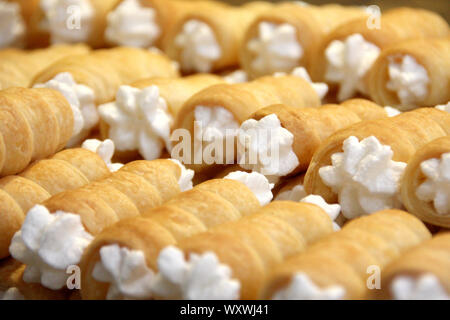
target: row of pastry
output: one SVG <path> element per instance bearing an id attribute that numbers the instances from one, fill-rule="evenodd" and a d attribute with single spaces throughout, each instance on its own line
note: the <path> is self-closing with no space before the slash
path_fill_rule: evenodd
<path id="1" fill-rule="evenodd" d="M 82 149 L 64 150 L 49 159 L 36 162 L 22 172 L 29 162 L 50 156 L 67 144 L 73 133 L 75 114 L 69 100 L 58 90 L 46 88 L 12 88 L 1 91 L 2 117 L 12 116 L 2 129 L 2 161 L 6 176 L 0 180 L 4 219 L 2 223 L 2 257 L 7 257 L 10 252 L 16 260 L 26 264 L 18 266 L 25 282 L 37 282 L 52 290 L 60 290 L 67 285 L 67 267 L 79 265 L 82 271 L 82 294 L 84 298 L 174 298 L 258 298 L 264 292 L 269 271 L 278 266 L 291 265 L 290 258 L 309 253 L 307 246 L 322 238 L 326 245 L 328 237 L 369 237 L 366 243 L 355 249 L 372 253 L 360 265 L 345 259 L 347 253 L 323 245 L 325 255 L 336 250 L 337 259 L 354 273 L 343 279 L 331 279 L 329 283 L 318 282 L 312 275 L 302 276 L 303 269 L 297 272 L 297 262 L 293 262 L 292 284 L 273 295 L 281 297 L 301 297 L 305 289 L 319 294 L 318 287 L 342 286 L 333 297 L 363 297 L 361 268 L 373 265 L 384 268 L 407 250 L 431 237 L 421 221 L 413 216 L 398 211 L 376 212 L 403 206 L 422 220 L 438 226 L 449 227 L 449 187 L 448 169 L 450 115 L 444 107 L 418 109 L 390 117 L 386 109 L 366 100 L 350 100 L 338 105 L 321 106 L 314 87 L 298 76 L 263 77 L 246 84 L 218 84 L 200 91 L 202 97 L 211 90 L 213 97 L 232 110 L 250 112 L 255 111 L 238 131 L 245 135 L 246 126 L 276 127 L 278 135 L 290 136 L 290 152 L 283 154 L 297 161 L 282 160 L 269 177 L 277 173 L 280 180 L 306 171 L 304 182 L 294 184 L 293 188 L 303 187 L 312 196 L 296 199 L 311 202 L 313 206 L 280 201 L 271 202 L 273 184 L 262 174 L 265 163 L 256 164 L 252 173 L 240 171 L 199 184 L 191 190 L 193 172 L 176 162 L 167 160 L 145 160 L 130 162 L 115 172 L 110 159 Z M 432 288 L 441 293 L 449 276 L 420 266 L 435 277 Z M 361 215 L 374 214 L 345 224 L 342 231 L 335 232 L 341 205 L 344 219 L 353 219 Z M 189 79 L 160 79 L 159 85 L 170 83 L 188 91 Z M 307 89 L 318 102 L 316 108 L 303 105 Z M 183 261 L 183 255 L 170 246 L 193 251 L 192 261 Z M 258 95 L 278 104 L 258 109 Z M 217 164 L 192 165 L 197 172 L 217 168 Z M 316 246 L 311 246 L 315 258 L 298 258 L 308 264 L 315 259 Z M 203 279 L 204 272 L 214 275 L 214 279 Z M 6 278 L 17 278 L 18 268 Z M 133 110 L 132 99 L 123 99 L 129 103 L 128 109 Z M 347 232 L 360 224 L 363 230 Z M 319 196 L 340 206 L 328 205 Z M 242 262 L 254 259 L 254 267 Z M 406 228 L 405 235 L 399 235 L 399 228 Z M 159 91 L 158 85 L 145 88 Z M 59 294 L 66 297 L 68 291 L 62 290 Z"/>
<path id="2" fill-rule="evenodd" d="M 45 26 L 52 43 L 72 43 L 82 42 L 94 47 L 109 45 L 148 47 L 156 46 L 163 50 L 170 58 L 178 62 L 183 72 L 215 72 L 240 66 L 250 79 L 279 72 L 290 72 L 297 67 L 305 67 L 315 82 L 325 82 L 330 85 L 340 101 L 359 95 L 366 95 L 379 104 L 399 106 L 404 109 L 442 104 L 449 100 L 449 26 L 438 14 L 421 9 L 399 8 L 380 13 L 361 7 L 346 7 L 335 5 L 317 6 L 294 2 L 271 4 L 267 2 L 254 2 L 236 7 L 213 1 L 155 0 L 99 0 L 55 1 L 42 0 L 33 2 L 35 9 L 27 4 L 23 19 L 34 21 L 28 24 L 30 30 Z M 20 14 L 20 5 L 28 1 L 1 1 L 0 14 L 13 11 Z M 75 6 L 82 9 L 77 14 L 81 15 L 79 28 L 69 28 L 66 24 L 71 12 L 68 8 Z M 12 22 L 2 36 L 8 40 L 16 29 Z"/>

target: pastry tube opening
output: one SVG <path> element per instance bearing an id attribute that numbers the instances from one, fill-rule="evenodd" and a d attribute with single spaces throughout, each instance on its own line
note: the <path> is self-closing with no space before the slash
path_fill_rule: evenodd
<path id="1" fill-rule="evenodd" d="M 450 235 L 447 231 L 436 235 L 431 239 L 423 243 L 407 252 L 388 265 L 383 271 L 383 276 L 381 280 L 381 290 L 373 290 L 367 294 L 366 298 L 373 299 L 417 300 L 446 300 L 450 299 L 450 285 L 449 280 L 450 260 L 449 256 L 450 250 Z"/>
<path id="2" fill-rule="evenodd" d="M 276 266 L 266 282 L 264 292 L 261 298 L 274 299 L 312 300 L 317 299 L 363 299 L 367 292 L 368 268 L 375 266 L 382 272 L 387 264 L 410 249 L 431 238 L 431 234 L 422 222 L 408 213 L 400 210 L 384 210 L 365 217 L 356 219 L 345 225 L 341 231 L 336 232 L 314 244 L 305 251 Z"/>
<path id="3" fill-rule="evenodd" d="M 372 99 L 382 105 L 396 106 L 399 110 L 408 110 L 417 107 L 429 107 L 445 103 L 450 100 L 450 38 L 428 39 L 411 40 L 392 45 L 383 50 L 371 69 L 368 78 L 368 91 Z"/>
<path id="4" fill-rule="evenodd" d="M 422 220 L 428 223 L 446 228 L 450 228 L 450 181 L 448 177 L 448 169 L 450 158 L 450 137 L 446 136 L 432 141 L 418 149 L 409 161 L 402 179 L 401 190 L 402 201 L 409 212 L 415 215 Z"/>
<path id="5" fill-rule="evenodd" d="M 254 170 L 266 175 L 283 176 L 292 176 L 305 171 L 308 167 L 314 153 L 328 136 L 339 130 L 364 120 L 373 120 L 387 117 L 385 110 L 379 106 L 367 100 L 359 99 L 353 99 L 339 105 L 325 105 L 318 108 L 296 108 L 284 105 L 273 105 L 259 110 L 241 125 L 238 135 L 238 163 L 247 170 Z"/>
<path id="6" fill-rule="evenodd" d="M 169 32 L 166 39 L 163 44 L 163 51 L 167 53 L 170 57 L 180 63 L 181 69 L 184 73 L 199 72 L 210 72 L 223 70 L 227 68 L 234 67 L 239 64 L 239 48 L 243 39 L 243 33 L 257 15 L 259 13 L 271 6 L 270 4 L 258 2 L 257 3 L 235 7 L 218 2 L 212 1 L 199 1 L 195 3 L 195 8 L 184 15 Z"/>
<path id="7" fill-rule="evenodd" d="M 314 155 L 305 177 L 305 189 L 308 194 L 316 194 L 321 196 L 329 203 L 341 203 L 343 215 L 350 219 L 360 215 L 367 214 L 386 208 L 401 207 L 400 192 L 401 179 L 407 164 L 419 148 L 429 142 L 440 137 L 448 136 L 450 128 L 450 118 L 446 112 L 433 108 L 422 108 L 389 118 L 362 122 L 336 132 L 324 141 Z"/>
<path id="8" fill-rule="evenodd" d="M 0 224 L 0 233 L 2 234 L 0 242 L 0 258 L 8 257 L 9 253 L 8 249 L 12 238 L 15 232 L 19 230 L 25 218 L 26 213 L 35 205 L 41 203 L 57 193 L 77 188 L 85 185 L 92 181 L 107 177 L 110 173 L 103 160 L 96 154 L 84 149 L 70 149 L 59 152 L 49 159 L 37 161 L 31 165 L 19 175 L 11 175 L 0 179 L 0 197 L 1 201 L 5 206 L 2 211 L 2 220 Z"/>
<path id="9" fill-rule="evenodd" d="M 224 82 L 223 78 L 214 75 L 204 74 L 199 74 L 181 78 L 151 78 L 137 81 L 128 86 L 121 86 L 117 92 L 115 101 L 99 106 L 101 137 L 110 138 L 115 144 L 119 158 L 131 158 L 136 151 L 146 160 L 151 160 L 161 157 L 164 150 L 171 151 L 170 135 L 173 128 L 173 122 L 185 102 L 196 93 L 210 86 Z"/>
<path id="10" fill-rule="evenodd" d="M 382 50 L 389 46 L 406 40 L 418 38 L 447 37 L 449 33 L 449 27 L 446 21 L 437 14 L 423 9 L 403 8 L 395 8 L 387 11 L 380 16 L 380 28 L 367 28 L 367 18 L 355 19 L 341 25 L 332 30 L 321 43 L 309 70 L 314 81 L 325 82 L 336 87 L 338 91 L 338 97 L 340 101 L 348 99 L 357 94 L 368 95 L 368 72 Z"/>
<path id="11" fill-rule="evenodd" d="M 229 179 L 214 179 L 198 185 L 191 190 L 181 194 L 162 206 L 148 211 L 139 217 L 124 220 L 106 229 L 96 237 L 86 251 L 81 262 L 82 274 L 82 295 L 84 299 L 120 299 L 124 298 L 145 299 L 153 297 L 150 285 L 157 269 L 157 258 L 160 250 L 170 245 L 174 245 L 180 240 L 207 230 L 219 224 L 237 220 L 258 210 L 262 206 L 251 188 L 242 182 Z M 124 265 L 130 263 L 133 256 L 139 259 L 137 264 L 139 268 L 138 278 L 143 281 L 136 281 L 122 274 L 118 265 L 112 265 L 110 260 L 117 252 L 121 252 L 120 264 Z"/>
<path id="12" fill-rule="evenodd" d="M 311 6 L 313 5 L 303 6 L 293 3 L 283 3 L 260 14 L 253 22 L 247 30 L 240 49 L 240 61 L 245 71 L 253 78 L 271 74 L 275 72 L 289 72 L 300 65 L 309 70 L 313 59 L 317 52 L 319 44 L 329 32 L 339 25 L 352 19 L 362 17 L 366 15 L 365 11 L 361 8 L 351 7 L 345 7 L 337 5 Z"/>
<path id="13" fill-rule="evenodd" d="M 284 104 L 299 108 L 304 107 L 320 107 L 320 100 L 317 93 L 308 81 L 296 76 L 282 76 L 280 77 L 263 77 L 248 83 L 232 84 L 221 84 L 213 86 L 199 92 L 189 99 L 183 106 L 175 120 L 174 128 L 188 130 L 190 134 L 189 141 L 184 141 L 185 137 L 176 136 L 172 138 L 174 145 L 179 145 L 172 150 L 172 157 L 177 158 L 197 172 L 206 172 L 221 164 L 232 164 L 235 160 L 235 137 L 240 124 L 247 119 L 256 111 L 271 104 Z M 209 156 L 210 148 L 223 142 L 225 152 Z M 188 148 L 180 148 L 187 143 Z M 173 134 L 180 133 L 176 129 Z"/>
<path id="14" fill-rule="evenodd" d="M 145 211 L 160 205 L 164 202 L 180 193 L 179 179 L 182 173 L 180 166 L 171 160 L 156 160 L 154 161 L 138 161 L 127 164 L 118 171 L 101 180 L 93 182 L 79 188 L 59 193 L 44 201 L 41 205 L 37 205 L 29 210 L 21 229 L 14 235 L 10 247 L 11 256 L 27 265 L 24 275 L 24 281 L 32 283 L 39 283 L 53 290 L 58 290 L 64 287 L 67 279 L 66 268 L 79 263 L 84 250 L 98 233 L 107 227 L 112 225 L 120 220 L 138 216 Z"/>

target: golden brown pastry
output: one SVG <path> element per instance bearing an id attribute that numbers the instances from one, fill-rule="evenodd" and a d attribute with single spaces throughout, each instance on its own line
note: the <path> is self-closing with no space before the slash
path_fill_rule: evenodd
<path id="1" fill-rule="evenodd" d="M 384 278 L 384 267 L 410 249 L 431 238 L 431 235 L 423 223 L 412 215 L 406 212 L 398 210 L 385 210 L 351 221 L 339 231 L 319 241 L 304 252 L 299 254 L 276 266 L 266 283 L 262 298 L 283 300 L 290 299 L 296 300 L 327 299 L 360 299 L 364 297 L 368 284 L 377 286 L 377 280 L 373 281 L 372 277 L 380 276 Z"/>
<path id="2" fill-rule="evenodd" d="M 220 225 L 207 231 L 182 240 L 174 247 L 165 248 L 161 253 L 158 260 L 159 277 L 153 286 L 154 294 L 157 298 L 194 300 L 211 299 L 227 300 L 241 299 L 245 300 L 256 299 L 260 296 L 266 277 L 274 266 L 288 258 L 305 250 L 308 246 L 333 232 L 332 221 L 326 212 L 316 205 L 286 201 L 276 201 L 262 208 L 256 213 L 236 221 Z M 172 277 L 184 268 L 189 269 L 187 273 Z M 180 262 L 177 258 L 180 254 L 182 258 Z"/>
<path id="3" fill-rule="evenodd" d="M 50 89 L 9 88 L 0 91 L 0 176 L 15 174 L 25 169 L 30 162 L 48 157 L 54 154 L 65 146 L 72 135 L 74 126 L 74 117 L 73 112 L 67 100 L 58 91 Z"/>
<path id="4" fill-rule="evenodd" d="M 251 78 L 255 78 L 266 75 L 270 75 L 276 72 L 289 72 L 300 65 L 310 70 L 313 58 L 318 52 L 318 47 L 320 43 L 329 32 L 339 25 L 353 19 L 366 16 L 365 12 L 362 8 L 354 7 L 346 7 L 338 5 L 331 5 L 317 6 L 309 5 L 303 6 L 296 3 L 285 2 L 258 15 L 246 32 L 240 48 L 240 61 L 243 68 Z"/>
<path id="5" fill-rule="evenodd" d="M 374 63 L 368 76 L 368 91 L 371 98 L 376 102 L 382 105 L 396 106 L 399 110 L 406 110 L 418 107 L 433 107 L 440 104 L 444 104 L 450 101 L 450 37 L 433 39 L 428 38 L 405 41 L 391 45 L 382 50 L 379 57 Z"/>
<path id="6" fill-rule="evenodd" d="M 371 290 L 368 294 L 368 298 L 373 299 L 422 300 L 450 300 L 450 232 L 443 232 L 435 236 L 431 239 L 408 251 L 387 266 L 383 271 L 383 275 L 381 281 L 381 290 Z"/>
<path id="7" fill-rule="evenodd" d="M 284 104 L 296 107 L 320 107 L 320 100 L 317 93 L 309 82 L 299 77 L 293 76 L 282 76 L 280 77 L 263 77 L 247 83 L 231 84 L 221 84 L 210 87 L 197 93 L 187 101 L 179 112 L 175 121 L 174 128 L 189 130 L 191 138 L 190 148 L 193 148 L 189 154 L 179 154 L 179 150 L 175 149 L 171 152 L 173 157 L 181 157 L 185 163 L 199 172 L 215 169 L 214 164 L 234 163 L 235 157 L 233 153 L 234 138 L 241 123 L 246 120 L 256 111 L 266 106 L 274 104 Z M 208 131 L 216 137 L 220 133 L 219 139 L 230 140 L 231 144 L 223 154 L 223 158 L 218 155 L 214 155 L 213 163 L 203 157 L 208 150 L 208 136 Z M 174 137 L 174 146 L 178 141 L 179 137 Z"/>
<path id="8" fill-rule="evenodd" d="M 210 228 L 226 222 L 235 221 L 256 211 L 261 207 L 260 202 L 251 189 L 241 182 L 227 178 L 210 180 L 196 186 L 192 190 L 182 193 L 160 207 L 150 210 L 138 217 L 124 220 L 105 230 L 97 236 L 86 250 L 81 263 L 82 273 L 82 299 L 91 299 L 148 298 L 151 294 L 150 282 L 145 281 L 148 277 L 153 278 L 154 273 L 157 269 L 157 258 L 160 250 L 183 239 L 205 231 Z M 120 264 L 129 262 L 140 271 L 131 279 L 126 275 L 120 276 L 120 267 L 109 265 L 111 254 L 118 254 L 125 260 L 120 260 Z"/>
<path id="9" fill-rule="evenodd" d="M 0 201 L 2 208 L 2 218 L 0 221 L 0 259 L 10 255 L 8 250 L 12 236 L 20 229 L 26 214 L 34 205 L 41 203 L 57 193 L 81 187 L 91 182 L 105 178 L 111 173 L 102 158 L 95 153 L 85 149 L 80 148 L 78 149 L 68 149 L 60 152 L 48 159 L 38 161 L 32 164 L 23 172 L 19 175 L 9 176 L 0 179 Z"/>
<path id="10" fill-rule="evenodd" d="M 446 228 L 450 228 L 450 178 L 448 175 L 448 166 L 450 162 L 450 136 L 446 136 L 432 141 L 419 148 L 409 161 L 404 173 L 401 184 L 401 192 L 402 202 L 409 212 L 415 215 L 420 219 L 430 224 Z"/>
<path id="11" fill-rule="evenodd" d="M 442 17 L 435 13 L 427 10 L 401 7 L 389 10 L 380 15 L 374 14 L 369 19 L 366 17 L 352 20 L 337 27 L 327 35 L 320 45 L 310 70 L 311 76 L 314 81 L 320 81 L 335 85 L 338 90 L 338 97 L 340 101 L 348 99 L 358 94 L 368 95 L 368 71 L 382 50 L 388 46 L 406 40 L 418 38 L 447 37 L 450 33 L 450 29 L 448 24 Z"/>
<path id="12" fill-rule="evenodd" d="M 400 194 L 401 179 L 407 163 L 411 160 L 415 152 L 427 143 L 440 137 L 444 137 L 450 135 L 450 113 L 433 108 L 423 108 L 401 114 L 397 116 L 373 121 L 364 121 L 337 132 L 324 141 L 314 155 L 305 177 L 305 189 L 307 193 L 320 195 L 329 203 L 340 202 L 344 216 L 349 219 L 384 209 L 401 207 Z"/>
<path id="13" fill-rule="evenodd" d="M 32 85 L 33 78 L 40 72 L 56 61 L 67 56 L 73 55 L 86 54 L 89 50 L 87 46 L 79 44 L 81 45 L 56 45 L 43 49 L 29 50 L 29 51 L 17 49 L 6 49 L 0 50 L 0 89 L 5 89 L 11 87 L 28 87 Z"/>

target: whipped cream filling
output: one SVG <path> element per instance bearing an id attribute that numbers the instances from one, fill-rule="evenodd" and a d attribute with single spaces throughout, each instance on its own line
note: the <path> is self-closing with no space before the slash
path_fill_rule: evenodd
<path id="1" fill-rule="evenodd" d="M 211 71 L 215 62 L 221 58 L 222 54 L 222 50 L 212 28 L 204 22 L 195 19 L 191 19 L 184 24 L 181 31 L 175 39 L 175 45 L 181 49 L 181 56 L 180 61 L 182 70 L 186 72 L 196 72 L 207 73 Z"/>
<path id="2" fill-rule="evenodd" d="M 236 121 L 234 116 L 231 112 L 224 108 L 219 106 L 214 107 L 196 106 L 194 113 L 194 147 L 195 159 L 202 159 L 205 161 L 203 153 L 205 148 L 213 142 L 223 142 L 233 140 L 237 133 L 240 124 Z M 230 150 L 226 144 L 224 152 L 226 154 L 233 152 L 234 155 L 234 148 Z M 223 161 L 223 159 L 216 159 L 216 161 Z"/>
<path id="3" fill-rule="evenodd" d="M 119 170 L 124 165 L 120 163 L 112 163 L 111 160 L 114 154 L 115 148 L 113 140 L 108 139 L 101 141 L 97 139 L 88 139 L 83 142 L 82 148 L 86 149 L 98 154 L 104 161 L 111 172 L 115 172 Z"/>
<path id="4" fill-rule="evenodd" d="M 323 182 L 333 190 L 338 196 L 343 215 L 348 219 L 352 219 L 362 215 L 368 214 L 386 209 L 395 208 L 401 208 L 401 203 L 399 199 L 399 191 L 400 181 L 407 163 L 392 161 L 393 152 L 390 146 L 382 145 L 376 137 L 372 136 L 359 141 L 357 137 L 351 136 L 344 141 L 343 146 L 343 152 L 333 154 L 331 158 L 332 165 L 323 167 L 319 169 L 319 174 Z"/>
<path id="5" fill-rule="evenodd" d="M 229 174 L 223 178 L 227 179 L 239 181 L 246 185 L 255 195 L 258 200 L 262 206 L 264 206 L 269 203 L 273 198 L 272 190 L 275 184 L 269 183 L 268 179 L 263 175 L 259 173 L 255 172 L 248 173 L 241 171 L 236 171 Z"/>
<path id="6" fill-rule="evenodd" d="M 122 248 L 115 244 L 104 246 L 100 249 L 100 260 L 94 267 L 92 275 L 94 279 L 101 282 L 105 282 L 110 284 L 107 295 L 107 300 L 145 299 L 148 299 L 152 297 L 151 287 L 154 276 L 154 272 L 147 267 L 144 253 L 139 250 L 131 250 L 127 248 Z"/>
<path id="7" fill-rule="evenodd" d="M 386 113 L 388 116 L 389 117 L 394 117 L 402 113 L 401 111 L 397 109 L 390 106 L 385 106 L 384 109 Z"/>
<path id="8" fill-rule="evenodd" d="M 285 176 L 292 172 L 299 165 L 299 161 L 292 147 L 294 140 L 294 135 L 289 131 L 281 126 L 281 123 L 276 114 L 271 114 L 259 120 L 251 119 L 244 121 L 238 131 L 237 137 L 238 149 L 238 163 L 242 168 L 259 172 L 265 175 L 281 176 Z"/>
<path id="9" fill-rule="evenodd" d="M 429 159 L 421 163 L 420 166 L 422 172 L 426 178 L 424 182 L 416 189 L 416 194 L 419 199 L 428 202 L 432 202 L 436 211 L 439 215 L 450 215 L 450 153 L 446 153 L 441 155 L 440 159 L 436 158 Z"/>
<path id="10" fill-rule="evenodd" d="M 0 300 L 25 300 L 25 298 L 21 293 L 18 288 L 14 287 L 12 287 L 5 291 L 0 291 Z"/>
<path id="11" fill-rule="evenodd" d="M 74 118 L 74 125 L 72 137 L 68 142 L 67 146 L 71 147 L 76 145 L 81 142 L 98 123 L 99 119 L 95 103 L 95 99 L 96 99 L 94 91 L 90 88 L 88 86 L 76 83 L 71 74 L 67 72 L 63 72 L 56 75 L 54 78 L 43 84 L 36 84 L 34 88 L 49 88 L 59 91 L 67 100 L 71 106 Z"/>
<path id="12" fill-rule="evenodd" d="M 216 255 L 212 252 L 208 252 L 201 254 L 191 253 L 186 260 L 184 254 L 180 249 L 170 246 L 162 250 L 158 258 L 158 268 L 159 272 L 155 278 L 152 288 L 153 292 L 159 297 L 169 299 L 200 300 L 235 300 L 239 299 L 240 293 L 240 282 L 232 278 L 232 271 L 227 265 L 221 264 Z"/>
<path id="13" fill-rule="evenodd" d="M 107 27 L 105 33 L 106 38 L 112 43 L 123 46 L 139 47 L 144 48 L 151 47 L 161 34 L 161 29 L 156 20 L 156 11 L 152 8 L 142 6 L 139 0 L 124 0 L 118 5 L 116 9 L 109 13 L 107 17 Z"/>
<path id="14" fill-rule="evenodd" d="M 328 82 L 338 84 L 339 88 L 338 97 L 339 101 L 344 101 L 352 97 L 358 92 L 365 94 L 367 93 L 363 79 L 366 74 L 380 54 L 380 49 L 375 45 L 365 40 L 361 34 L 355 34 L 348 37 L 343 41 L 339 40 L 332 41 L 328 46 L 325 51 L 327 67 L 325 78 Z"/>
<path id="15" fill-rule="evenodd" d="M 449 102 L 445 105 L 438 105 L 434 108 L 436 108 L 440 110 L 445 111 L 450 113 L 450 102 Z"/>
<path id="16" fill-rule="evenodd" d="M 299 77 L 309 82 L 318 95 L 321 100 L 325 97 L 328 92 L 329 89 L 327 84 L 325 83 L 317 83 L 312 81 L 307 71 L 304 67 L 296 67 L 290 74 L 290 75 Z M 286 73 L 282 72 L 276 72 L 275 74 L 274 72 L 274 77 L 278 77 L 287 75 Z"/>
<path id="17" fill-rule="evenodd" d="M 0 1 L 0 48 L 3 48 L 15 46 L 22 46 L 24 38 L 26 29 L 25 23 L 22 17 L 21 13 L 21 9 L 18 3 L 2 1 Z"/>
<path id="18" fill-rule="evenodd" d="M 406 276 L 399 276 L 395 278 L 391 284 L 391 292 L 394 300 L 450 300 L 450 296 L 441 284 L 439 279 L 433 274 L 424 274 L 417 278 Z"/>
<path id="19" fill-rule="evenodd" d="M 396 93 L 404 110 L 415 108 L 413 107 L 421 103 L 426 97 L 428 93 L 428 85 L 430 80 L 426 69 L 421 65 L 410 55 L 396 55 L 388 58 L 389 62 L 388 68 L 389 80 L 386 84 L 386 88 Z"/>
<path id="20" fill-rule="evenodd" d="M 224 80 L 228 83 L 232 84 L 239 83 L 243 83 L 248 82 L 248 77 L 247 73 L 243 70 L 237 70 L 235 71 L 230 73 L 224 77 Z"/>
<path id="21" fill-rule="evenodd" d="M 335 222 L 339 215 L 341 210 L 341 206 L 338 204 L 328 204 L 321 196 L 317 195 L 309 195 L 300 200 L 300 202 L 313 204 L 318 206 L 324 210 L 328 215 L 333 222 L 333 229 L 336 231 L 340 230 L 340 226 Z"/>
<path id="22" fill-rule="evenodd" d="M 182 192 L 189 190 L 193 188 L 193 182 L 192 180 L 195 174 L 194 170 L 188 169 L 178 160 L 176 159 L 168 159 L 171 161 L 177 164 L 181 169 L 181 174 L 178 183 Z"/>
<path id="23" fill-rule="evenodd" d="M 338 285 L 332 286 L 325 288 L 320 288 L 311 280 L 307 274 L 300 272 L 295 274 L 290 283 L 287 287 L 282 289 L 278 291 L 273 295 L 272 300 L 340 300 L 344 299 L 346 293 L 344 288 Z"/>
<path id="24" fill-rule="evenodd" d="M 264 21 L 259 23 L 258 28 L 258 35 L 247 43 L 248 50 L 256 56 L 251 63 L 251 67 L 260 73 L 269 74 L 279 71 L 289 72 L 299 65 L 300 60 L 304 54 L 303 49 L 297 38 L 297 29 L 292 25 L 287 23 L 279 24 Z"/>
<path id="25" fill-rule="evenodd" d="M 102 120 L 106 122 L 109 126 L 109 138 L 114 141 L 117 150 L 122 151 L 138 150 L 145 160 L 150 160 L 160 158 L 164 149 L 171 150 L 170 133 L 173 119 L 168 109 L 166 101 L 161 97 L 157 86 L 151 86 L 141 89 L 135 88 L 128 86 L 121 86 L 116 95 L 116 101 L 99 106 L 98 111 Z"/>
<path id="26" fill-rule="evenodd" d="M 305 190 L 303 185 L 300 184 L 295 186 L 291 189 L 280 192 L 275 198 L 275 200 L 279 201 L 283 200 L 294 201 L 299 201 L 307 196 L 307 194 Z"/>
<path id="27" fill-rule="evenodd" d="M 93 239 L 92 235 L 85 231 L 79 215 L 58 211 L 52 214 L 43 205 L 35 205 L 27 214 L 24 222 L 20 230 L 16 232 L 13 238 L 9 249 L 13 258 L 25 264 L 26 268 L 23 276 L 23 280 L 28 283 L 40 283 L 44 286 L 53 290 L 58 290 L 63 288 L 66 284 L 69 276 L 66 271 L 69 266 L 76 265 L 80 262 L 83 253 L 85 249 Z"/>
<path id="28" fill-rule="evenodd" d="M 44 19 L 41 23 L 41 27 L 51 33 L 51 41 L 53 44 L 60 43 L 70 43 L 87 42 L 91 33 L 92 28 L 95 21 L 95 11 L 89 0 L 41 0 L 40 4 L 41 8 L 45 15 Z"/>

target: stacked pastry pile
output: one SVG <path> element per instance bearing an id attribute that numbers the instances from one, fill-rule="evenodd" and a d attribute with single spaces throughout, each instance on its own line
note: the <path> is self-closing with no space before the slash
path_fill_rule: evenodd
<path id="1" fill-rule="evenodd" d="M 438 14 L 421 9 L 399 8 L 380 13 L 373 7 L 317 6 L 299 2 L 274 3 L 255 1 L 237 7 L 206 0 L 0 0 L 0 243 L 0 299 L 450 299 L 450 26 Z"/>

